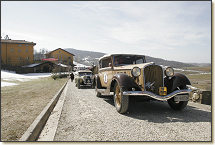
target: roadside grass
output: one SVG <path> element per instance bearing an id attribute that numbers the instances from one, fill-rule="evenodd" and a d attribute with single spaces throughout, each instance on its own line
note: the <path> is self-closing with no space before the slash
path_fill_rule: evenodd
<path id="1" fill-rule="evenodd" d="M 186 75 L 194 74 L 205 73 L 210 73 L 211 71 L 211 67 L 210 66 L 206 67 L 187 67 L 181 68 L 185 71 L 177 70 L 175 71 L 178 72 L 182 73 Z"/>
<path id="2" fill-rule="evenodd" d="M 15 141 L 19 140 L 24 133 L 34 120 L 40 113 L 43 109 L 49 102 L 59 90 L 66 82 L 68 79 L 66 78 L 53 80 L 50 76 L 46 78 L 42 78 L 29 81 L 25 82 L 19 82 L 19 85 L 3 87 L 1 89 L 1 141 Z"/>
<path id="3" fill-rule="evenodd" d="M 194 75 L 187 75 L 187 76 L 191 82 L 192 86 L 193 86 L 202 90 L 211 90 L 211 74 L 196 74 Z"/>
<path id="4" fill-rule="evenodd" d="M 198 71 L 211 72 L 211 67 L 209 66 L 205 67 L 185 67 L 182 69 L 189 70 L 194 70 Z"/>
<path id="5" fill-rule="evenodd" d="M 201 80 L 210 80 L 211 78 L 211 74 L 195 74 L 193 75 L 188 75 L 190 79 Z"/>
<path id="6" fill-rule="evenodd" d="M 191 85 L 202 90 L 211 90 L 211 76 L 210 71 L 211 73 L 211 67 L 210 66 L 206 67 L 186 67 L 181 69 L 184 69 L 184 71 L 177 70 L 175 71 L 183 74 L 186 75 L 191 82 Z M 207 74 L 204 74 L 205 73 Z"/>

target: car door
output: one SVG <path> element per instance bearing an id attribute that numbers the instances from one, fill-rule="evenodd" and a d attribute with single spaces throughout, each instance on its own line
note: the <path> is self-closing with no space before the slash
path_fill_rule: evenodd
<path id="1" fill-rule="evenodd" d="M 110 57 L 102 58 L 104 59 L 100 60 L 99 65 L 100 68 L 98 73 L 99 75 L 100 80 L 102 87 L 106 87 L 110 86 L 111 81 L 113 76 L 113 68 L 111 55 Z"/>

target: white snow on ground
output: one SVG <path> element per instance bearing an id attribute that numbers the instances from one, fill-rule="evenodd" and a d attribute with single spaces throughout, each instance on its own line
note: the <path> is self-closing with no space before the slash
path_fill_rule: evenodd
<path id="1" fill-rule="evenodd" d="M 20 81 L 24 82 L 25 81 L 29 81 L 33 79 L 39 79 L 37 78 L 47 77 L 51 76 L 51 73 L 36 73 L 20 74 L 16 74 L 15 72 L 11 71 L 9 71 L 1 70 L 1 87 L 5 86 L 18 85 L 17 83 L 5 82 L 8 81 Z"/>
<path id="2" fill-rule="evenodd" d="M 1 82 L 1 87 L 8 86 L 18 85 L 19 84 L 6 82 Z"/>

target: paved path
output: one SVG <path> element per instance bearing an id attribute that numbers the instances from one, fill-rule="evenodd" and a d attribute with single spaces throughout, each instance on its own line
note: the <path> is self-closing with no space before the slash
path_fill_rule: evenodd
<path id="1" fill-rule="evenodd" d="M 211 141 L 211 119 L 210 106 L 194 103 L 190 103 L 184 111 L 175 111 L 171 109 L 166 102 L 137 102 L 130 112 L 124 115 L 117 113 L 113 104 L 111 97 L 97 98 L 93 89 L 77 89 L 74 83 L 68 82 L 67 91 L 65 95 L 65 100 L 59 120 L 55 136 L 53 140 L 56 141 Z"/>

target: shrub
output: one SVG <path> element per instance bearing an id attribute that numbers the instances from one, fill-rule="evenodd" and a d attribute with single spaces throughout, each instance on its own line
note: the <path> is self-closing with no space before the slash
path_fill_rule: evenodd
<path id="1" fill-rule="evenodd" d="M 68 74 L 54 74 L 51 76 L 55 81 L 55 79 L 62 78 L 67 78 L 68 76 Z"/>

